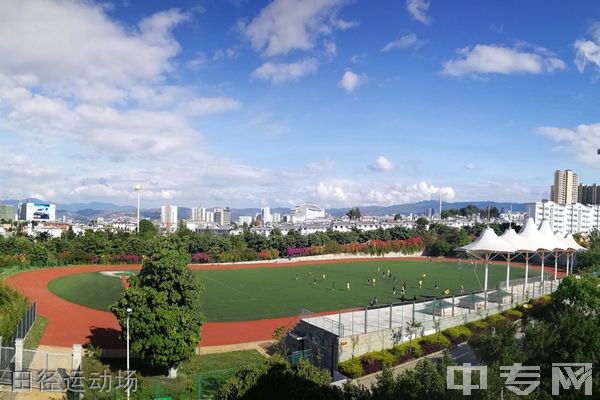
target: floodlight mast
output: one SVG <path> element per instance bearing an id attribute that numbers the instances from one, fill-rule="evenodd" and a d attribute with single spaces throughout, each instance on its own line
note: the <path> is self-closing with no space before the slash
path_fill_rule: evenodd
<path id="1" fill-rule="evenodd" d="M 140 203 L 141 193 L 143 189 L 143 186 L 139 184 L 135 186 L 135 190 L 137 193 L 137 232 L 139 235 L 140 225 Z"/>

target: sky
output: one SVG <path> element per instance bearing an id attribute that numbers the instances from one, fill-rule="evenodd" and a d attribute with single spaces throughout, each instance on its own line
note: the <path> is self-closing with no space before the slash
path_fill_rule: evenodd
<path id="1" fill-rule="evenodd" d="M 4 0 L 0 8 L 0 199 L 35 197 L 59 203 L 101 201 L 135 205 L 134 185 L 143 184 L 142 206 L 166 204 L 244 207 L 289 206 L 310 201 L 325 207 L 387 205 L 442 198 L 446 201 L 488 200 L 522 202 L 547 198 L 554 170 L 571 168 L 584 183 L 598 183 L 600 136 L 600 5 L 597 1 L 519 0 L 478 1 L 450 0 L 203 0 L 159 1 Z"/>

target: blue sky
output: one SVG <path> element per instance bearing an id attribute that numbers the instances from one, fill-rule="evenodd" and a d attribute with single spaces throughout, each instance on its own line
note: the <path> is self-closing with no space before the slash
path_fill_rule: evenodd
<path id="1" fill-rule="evenodd" d="M 385 205 L 430 199 L 465 200 L 532 201 L 547 196 L 554 169 L 572 168 L 584 183 L 597 182 L 600 159 L 595 150 L 600 147 L 599 87 L 600 57 L 600 4 L 592 0 L 566 4 L 561 1 L 447 1 L 405 0 L 377 2 L 336 0 L 219 1 L 215 0 L 99 2 L 13 0 L 0 5 L 0 154 L 1 198 L 39 197 L 62 203 L 97 200 L 133 205 L 135 184 L 142 183 L 147 207 L 168 203 L 184 205 L 287 206 L 308 200 L 324 206 Z"/>

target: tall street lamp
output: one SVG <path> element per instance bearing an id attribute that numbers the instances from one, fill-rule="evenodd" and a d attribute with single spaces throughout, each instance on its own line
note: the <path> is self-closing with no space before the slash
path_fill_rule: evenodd
<path id="1" fill-rule="evenodd" d="M 129 376 L 130 370 L 130 338 L 129 327 L 130 315 L 132 311 L 132 309 L 131 308 L 127 308 L 126 313 L 127 311 L 126 330 L 127 330 L 126 337 L 126 358 L 127 376 Z M 130 382 L 127 382 L 127 400 L 131 399 L 130 398 Z"/>
<path id="2" fill-rule="evenodd" d="M 137 232 L 139 235 L 140 216 L 140 203 L 141 193 L 143 189 L 142 185 L 139 184 L 135 186 L 135 190 L 137 193 Z"/>

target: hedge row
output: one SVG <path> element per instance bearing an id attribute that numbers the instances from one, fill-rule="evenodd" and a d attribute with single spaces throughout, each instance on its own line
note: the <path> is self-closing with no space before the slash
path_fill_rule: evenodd
<path id="1" fill-rule="evenodd" d="M 28 308 L 28 302 L 26 298 L 21 295 L 15 290 L 0 282 L 0 336 L 4 338 L 11 337 L 15 328 L 26 313 Z"/>
<path id="2" fill-rule="evenodd" d="M 411 342 L 405 342 L 390 349 L 367 353 L 361 356 L 339 363 L 338 368 L 341 373 L 352 379 L 380 371 L 385 366 L 395 366 L 457 345 L 470 339 L 473 335 L 477 335 L 489 327 L 506 320 L 515 321 L 523 316 L 522 312 L 510 309 L 500 314 L 492 315 L 483 320 L 474 321 L 465 325 L 461 325 L 427 336 L 415 339 Z"/>

